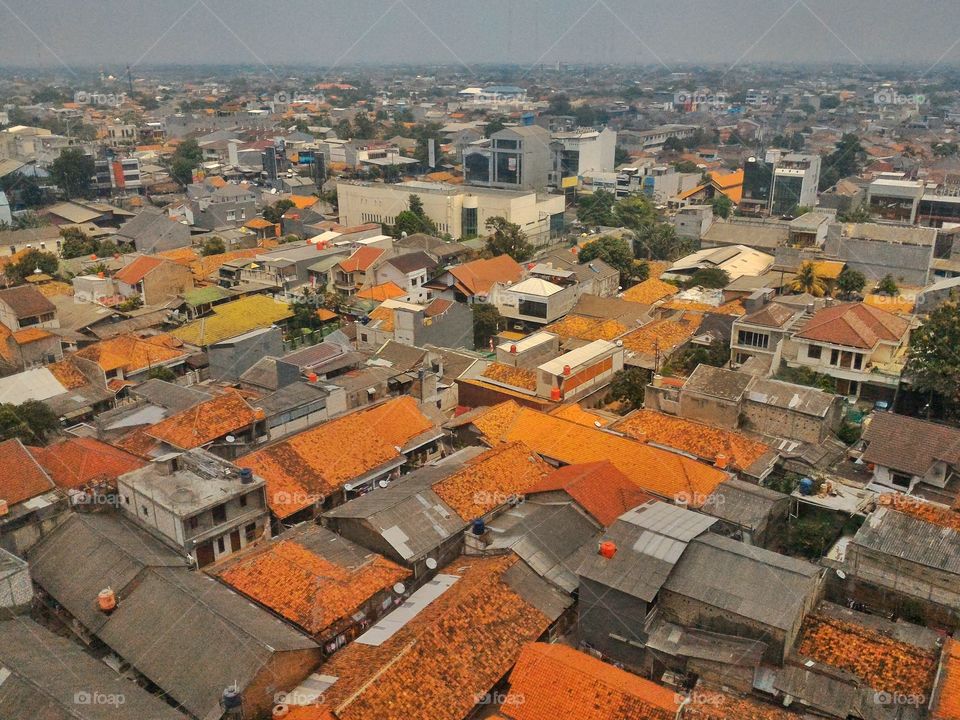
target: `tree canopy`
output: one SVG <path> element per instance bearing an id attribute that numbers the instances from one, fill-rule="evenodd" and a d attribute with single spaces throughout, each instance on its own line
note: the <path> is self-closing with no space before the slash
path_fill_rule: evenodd
<path id="1" fill-rule="evenodd" d="M 500 216 L 495 216 L 487 219 L 485 226 L 491 233 L 487 240 L 486 248 L 492 255 L 497 256 L 505 254 L 510 255 L 516 262 L 523 262 L 531 258 L 534 252 L 533 246 L 528 242 L 527 237 L 519 225 L 510 222 Z"/>
<path id="2" fill-rule="evenodd" d="M 796 275 L 789 285 L 790 290 L 795 293 L 807 293 L 815 297 L 823 297 L 826 293 L 826 285 L 823 279 L 817 274 L 815 266 L 813 262 L 807 261 L 801 265 Z"/>
<path id="3" fill-rule="evenodd" d="M 938 395 L 949 406 L 955 408 L 960 400 L 960 353 L 956 352 L 960 344 L 960 308 L 953 302 L 941 306 L 928 315 L 927 319 L 911 335 L 907 362 L 904 375 L 909 378 L 914 388 L 920 391 Z"/>
<path id="4" fill-rule="evenodd" d="M 594 226 L 613 226 L 617 222 L 613 210 L 616 198 L 613 193 L 603 190 L 598 190 L 591 194 L 583 195 L 579 198 L 577 206 L 577 219 L 585 225 Z"/>
<path id="5" fill-rule="evenodd" d="M 849 298 L 862 291 L 866 284 L 866 279 L 863 273 L 846 266 L 841 271 L 837 280 L 837 287 L 841 295 L 845 298 Z"/>
<path id="6" fill-rule="evenodd" d="M 65 148 L 50 166 L 50 175 L 52 180 L 68 198 L 85 198 L 92 196 L 92 180 L 95 173 L 95 166 L 93 158 L 77 148 Z"/>
<path id="7" fill-rule="evenodd" d="M 636 263 L 631 246 L 627 240 L 611 236 L 603 236 L 584 246 L 580 251 L 578 256 L 581 263 L 588 263 L 596 259 L 600 259 L 619 271 L 621 284 L 626 284 L 634 280 L 640 272 L 641 265 Z"/>
<path id="8" fill-rule="evenodd" d="M 57 256 L 53 253 L 32 249 L 26 252 L 19 260 L 8 265 L 3 272 L 12 283 L 22 283 L 26 277 L 35 273 L 38 268 L 41 272 L 53 276 L 57 275 L 59 268 L 59 262 Z"/>

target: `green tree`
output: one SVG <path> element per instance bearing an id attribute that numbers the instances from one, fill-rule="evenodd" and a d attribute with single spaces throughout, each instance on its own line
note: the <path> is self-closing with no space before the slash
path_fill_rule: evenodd
<path id="1" fill-rule="evenodd" d="M 488 347 L 491 338 L 497 335 L 503 325 L 504 320 L 494 305 L 485 303 L 475 303 L 470 306 L 473 314 L 473 324 L 474 348 L 480 350 Z"/>
<path id="2" fill-rule="evenodd" d="M 163 366 L 157 366 L 152 368 L 148 372 L 148 378 L 153 379 L 157 379 L 169 382 L 171 382 L 175 380 L 177 376 L 169 367 Z"/>
<path id="3" fill-rule="evenodd" d="M 506 126 L 502 117 L 498 116 L 490 120 L 484 127 L 484 136 L 488 138 L 492 136 L 495 133 L 505 128 Z"/>
<path id="4" fill-rule="evenodd" d="M 193 178 L 193 172 L 202 162 L 202 151 L 195 139 L 188 139 L 179 144 L 170 161 L 170 171 L 171 177 L 183 186 L 191 185 Z"/>
<path id="5" fill-rule="evenodd" d="M 519 225 L 508 222 L 503 216 L 495 216 L 487 219 L 485 226 L 491 233 L 487 240 L 486 248 L 492 255 L 497 256 L 505 254 L 510 255 L 516 262 L 523 262 L 533 257 L 534 247 L 527 241 L 527 237 Z"/>
<path id="6" fill-rule="evenodd" d="M 731 199 L 725 195 L 721 194 L 717 194 L 711 201 L 712 210 L 715 215 L 724 219 L 728 218 L 732 213 L 734 205 Z"/>
<path id="7" fill-rule="evenodd" d="M 615 149 L 614 163 L 615 167 L 631 162 L 631 157 L 629 151 L 625 148 L 618 145 Z"/>
<path id="8" fill-rule="evenodd" d="M 888 296 L 896 296 L 899 292 L 899 288 L 897 283 L 891 274 L 886 274 L 879 282 L 877 286 L 877 290 L 880 294 Z"/>
<path id="9" fill-rule="evenodd" d="M 676 137 L 672 136 L 667 138 L 663 145 L 663 150 L 667 152 L 683 152 L 685 148 L 683 141 Z"/>
<path id="10" fill-rule="evenodd" d="M 673 164 L 678 173 L 695 173 L 700 172 L 700 168 L 692 161 L 688 160 L 684 160 Z"/>
<path id="11" fill-rule="evenodd" d="M 618 372 L 612 377 L 609 389 L 609 394 L 612 399 L 620 401 L 626 405 L 626 410 L 640 409 L 643 405 L 645 387 L 649 380 L 649 371 L 638 367 L 630 367 Z"/>
<path id="12" fill-rule="evenodd" d="M 837 216 L 838 222 L 857 223 L 865 223 L 871 221 L 871 213 L 865 203 L 861 203 L 857 207 L 849 209 L 845 211 L 838 211 Z"/>
<path id="13" fill-rule="evenodd" d="M 842 298 L 849 298 L 862 291 L 866 284 L 866 279 L 863 273 L 853 269 L 848 266 L 844 266 L 837 278 L 837 287 Z"/>
<path id="14" fill-rule="evenodd" d="M 548 114 L 557 115 L 568 115 L 572 114 L 572 107 L 568 96 L 563 93 L 557 93 L 550 97 L 548 110 Z"/>
<path id="15" fill-rule="evenodd" d="M 50 166 L 50 177 L 67 198 L 85 198 L 92 196 L 92 180 L 95 173 L 95 166 L 93 158 L 77 148 L 65 148 Z"/>
<path id="16" fill-rule="evenodd" d="M 598 190 L 591 194 L 582 195 L 578 200 L 577 211 L 577 219 L 586 226 L 612 226 L 616 221 L 612 210 L 617 199 L 613 193 L 603 190 Z"/>
<path id="17" fill-rule="evenodd" d="M 437 229 L 435 224 L 426 213 L 421 198 L 415 194 L 411 194 L 408 199 L 408 209 L 398 213 L 391 231 L 395 237 L 401 237 L 404 232 L 408 235 L 419 233 L 425 233 L 431 235 L 437 235 Z"/>
<path id="18" fill-rule="evenodd" d="M 280 223 L 285 212 L 289 209 L 295 206 L 292 200 L 285 198 L 263 209 L 262 215 L 265 220 L 274 224 Z"/>
<path id="19" fill-rule="evenodd" d="M 651 222 L 634 231 L 634 250 L 637 257 L 648 260 L 655 260 L 674 261 L 691 252 L 693 248 L 693 243 L 690 239 L 679 236 L 674 226 L 668 223 Z"/>
<path id="20" fill-rule="evenodd" d="M 718 289 L 723 288 L 730 284 L 730 278 L 728 273 L 724 269 L 717 267 L 712 268 L 701 268 L 694 272 L 688 283 L 690 287 L 698 287 Z"/>
<path id="21" fill-rule="evenodd" d="M 353 123 L 357 136 L 363 139 L 370 139 L 377 137 L 377 129 L 375 123 L 371 121 L 367 113 L 359 110 L 354 117 Z"/>
<path id="22" fill-rule="evenodd" d="M 656 211 L 649 199 L 643 195 L 634 195 L 623 199 L 616 203 L 613 208 L 614 224 L 620 227 L 625 227 L 636 233 L 639 230 L 653 223 L 656 219 Z"/>
<path id="23" fill-rule="evenodd" d="M 53 253 L 32 249 L 24 254 L 19 260 L 8 265 L 5 270 L 6 277 L 15 284 L 20 283 L 28 276 L 35 273 L 38 268 L 43 273 L 53 276 L 58 275 L 59 263 L 57 256 Z"/>
<path id="24" fill-rule="evenodd" d="M 116 243 L 106 238 L 105 240 L 99 241 L 94 252 L 100 257 L 103 257 L 115 255 L 119 253 L 120 249 Z"/>
<path id="25" fill-rule="evenodd" d="M 29 400 L 19 405 L 5 403 L 0 406 L 0 436 L 5 439 L 18 438 L 30 445 L 43 444 L 48 434 L 59 428 L 60 424 L 57 415 L 46 405 L 42 402 L 34 400 Z"/>
<path id="26" fill-rule="evenodd" d="M 859 174 L 862 168 L 866 153 L 857 136 L 851 133 L 845 133 L 838 142 L 833 152 L 828 155 L 823 159 L 819 185 L 820 192 L 825 191 L 834 185 L 841 179 L 848 176 Z"/>
<path id="27" fill-rule="evenodd" d="M 789 284 L 790 290 L 795 293 L 807 293 L 815 297 L 823 297 L 826 293 L 826 286 L 824 280 L 817 274 L 815 264 L 810 261 L 805 261 L 800 267 L 796 275 Z"/>
<path id="28" fill-rule="evenodd" d="M 93 254 L 97 252 L 97 243 L 88 237 L 87 235 L 77 228 L 67 228 L 61 230 L 60 234 L 62 238 L 61 247 L 61 254 L 63 258 L 74 258 Z"/>
<path id="29" fill-rule="evenodd" d="M 603 236 L 582 247 L 578 255 L 580 263 L 588 263 L 596 259 L 600 259 L 619 271 L 621 284 L 625 285 L 634 280 L 638 270 L 631 247 L 627 240 L 611 236 Z"/>
<path id="30" fill-rule="evenodd" d="M 226 247 L 223 239 L 217 236 L 213 236 L 204 240 L 201 245 L 201 256 L 207 256 L 221 254 L 226 252 Z"/>
<path id="31" fill-rule="evenodd" d="M 960 400 L 960 354 L 956 351 L 960 346 L 960 306 L 954 303 L 946 303 L 934 310 L 919 327 L 912 332 L 908 352 L 908 359 L 904 374 L 916 390 L 938 396 L 949 406 L 955 409 Z"/>

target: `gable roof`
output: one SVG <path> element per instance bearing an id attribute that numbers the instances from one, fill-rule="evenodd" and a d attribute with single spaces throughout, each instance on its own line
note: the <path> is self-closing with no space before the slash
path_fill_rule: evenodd
<path id="1" fill-rule="evenodd" d="M 351 624 L 354 616 L 377 594 L 388 590 L 411 574 L 408 570 L 339 536 L 327 529 L 313 524 L 307 524 L 281 536 L 278 540 L 258 547 L 252 552 L 228 561 L 216 571 L 222 581 L 313 635 L 337 632 L 341 625 Z"/>
<path id="2" fill-rule="evenodd" d="M 339 266 L 343 272 L 350 272 L 365 271 L 379 258 L 384 254 L 385 250 L 375 247 L 365 246 L 357 249 L 351 256 L 339 262 Z"/>
<path id="3" fill-rule="evenodd" d="M 509 720 L 553 720 L 566 717 L 582 720 L 674 720 L 681 706 L 681 696 L 675 690 L 659 685 L 562 644 L 533 643 L 525 645 L 509 679 L 509 693 L 500 709 Z"/>
<path id="4" fill-rule="evenodd" d="M 23 285 L 0 290 L 0 300 L 8 305 L 18 319 L 42 315 L 56 312 L 56 306 L 33 286 Z"/>
<path id="5" fill-rule="evenodd" d="M 146 434 L 181 450 L 196 448 L 213 441 L 229 433 L 246 427 L 265 417 L 264 412 L 253 408 L 237 392 L 228 391 L 169 417 L 145 430 Z"/>
<path id="6" fill-rule="evenodd" d="M 437 267 L 438 263 L 425 252 L 419 250 L 412 252 L 406 253 L 389 258 L 386 262 L 396 268 L 401 272 L 407 274 L 424 269 L 428 270 Z"/>
<path id="7" fill-rule="evenodd" d="M 131 286 L 135 285 L 143 279 L 147 274 L 167 261 L 162 258 L 151 256 L 140 256 L 114 274 L 114 279 Z"/>
<path id="8" fill-rule="evenodd" d="M 771 302 L 756 312 L 743 316 L 740 320 L 741 323 L 747 323 L 760 326 L 781 328 L 795 315 L 797 311 L 779 303 Z"/>
<path id="9" fill-rule="evenodd" d="M 386 464 L 398 462 L 403 456 L 396 448 L 405 446 L 411 439 L 434 428 L 433 424 L 418 408 L 415 400 L 408 396 L 402 396 L 378 405 L 331 420 L 239 458 L 235 463 L 242 467 L 249 467 L 267 482 L 269 508 L 281 519 L 309 506 L 323 497 L 341 489 L 344 484 Z"/>
<path id="10" fill-rule="evenodd" d="M 814 314 L 796 335 L 801 338 L 851 347 L 870 349 L 882 341 L 894 343 L 900 342 L 909 327 L 909 321 L 873 306 L 862 303 L 846 303 L 824 308 Z"/>
<path id="11" fill-rule="evenodd" d="M 146 336 L 128 334 L 95 343 L 78 351 L 75 356 L 94 362 L 105 372 L 121 368 L 125 373 L 133 373 L 151 367 L 186 357 L 187 353 L 183 350 L 181 342 L 174 336 L 165 334 Z"/>
<path id="12" fill-rule="evenodd" d="M 872 413 L 861 438 L 868 443 L 863 455 L 863 461 L 918 476 L 924 476 L 938 460 L 954 466 L 960 466 L 960 429 L 892 413 Z"/>
<path id="13" fill-rule="evenodd" d="M 144 466 L 143 461 L 131 454 L 95 439 L 86 437 L 71 437 L 44 447 L 30 447 L 29 451 L 49 475 L 59 488 L 80 488 L 88 484 L 114 480 L 121 475 Z"/>
<path id="14" fill-rule="evenodd" d="M 263 295 L 253 295 L 214 306 L 212 314 L 189 323 L 170 333 L 184 342 L 203 347 L 243 334 L 252 330 L 269 327 L 273 324 L 292 317 L 293 312 L 288 304 Z"/>
<path id="15" fill-rule="evenodd" d="M 559 490 L 564 491 L 601 524 L 607 527 L 625 512 L 651 500 L 651 496 L 643 492 L 608 460 L 602 460 L 597 462 L 567 465 L 556 470 L 526 489 L 526 495 Z"/>
<path id="16" fill-rule="evenodd" d="M 479 259 L 449 268 L 448 272 L 453 276 L 455 287 L 466 296 L 483 295 L 487 294 L 494 283 L 499 282 L 516 282 L 520 280 L 523 271 L 520 265 L 508 255 L 505 254 L 488 259 Z"/>
<path id="17" fill-rule="evenodd" d="M 54 489 L 55 484 L 18 438 L 11 438 L 0 443 L 0 499 L 5 500 L 10 507 Z"/>
<path id="18" fill-rule="evenodd" d="M 575 464 L 609 460 L 639 488 L 662 497 L 674 499 L 682 494 L 688 498 L 705 498 L 728 476 L 725 472 L 686 457 L 601 430 L 585 426 L 511 403 L 498 405 L 474 420 L 473 424 L 493 443 L 520 441 L 542 456 L 567 464 Z"/>
<path id="19" fill-rule="evenodd" d="M 318 672 L 337 679 L 324 693 L 325 702 L 333 707 L 339 720 L 405 720 L 428 717 L 432 720 L 461 720 L 476 706 L 477 699 L 489 691 L 513 666 L 525 643 L 538 639 L 553 620 L 533 604 L 534 597 L 556 593 L 514 557 L 459 558 L 428 584 L 434 598 L 425 605 L 408 603 L 391 613 L 390 635 L 378 625 L 332 657 Z"/>
<path id="20" fill-rule="evenodd" d="M 359 290 L 355 296 L 359 298 L 368 299 L 380 302 L 390 299 L 394 299 L 402 297 L 406 295 L 405 291 L 392 282 L 388 282 Z"/>

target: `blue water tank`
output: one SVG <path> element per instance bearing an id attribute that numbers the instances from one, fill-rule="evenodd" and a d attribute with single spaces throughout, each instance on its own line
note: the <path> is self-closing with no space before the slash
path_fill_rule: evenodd
<path id="1" fill-rule="evenodd" d="M 812 495 L 813 493 L 814 484 L 812 479 L 808 477 L 805 477 L 800 480 L 799 488 L 801 495 Z"/>
<path id="2" fill-rule="evenodd" d="M 472 526 L 471 530 L 473 534 L 479 536 L 484 534 L 485 530 L 485 524 L 483 519 L 476 519 L 472 522 Z"/>

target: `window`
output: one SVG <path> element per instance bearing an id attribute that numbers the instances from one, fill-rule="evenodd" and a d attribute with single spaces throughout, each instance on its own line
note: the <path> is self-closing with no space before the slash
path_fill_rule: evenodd
<path id="1" fill-rule="evenodd" d="M 547 316 L 547 304 L 543 302 L 539 302 L 531 300 L 523 299 L 519 301 L 518 307 L 518 311 L 521 315 L 545 319 Z"/>
<path id="2" fill-rule="evenodd" d="M 769 342 L 769 336 L 765 334 L 744 330 L 739 330 L 738 335 L 738 344 L 740 345 L 764 349 L 768 348 Z"/>
<path id="3" fill-rule="evenodd" d="M 226 521 L 226 509 L 224 505 L 220 505 L 212 508 L 212 514 L 214 522 L 221 523 Z"/>
<path id="4" fill-rule="evenodd" d="M 831 352 L 830 365 L 836 366 L 839 364 L 840 352 L 838 349 L 832 349 Z"/>
<path id="5" fill-rule="evenodd" d="M 854 355 L 854 360 L 853 365 L 855 369 L 862 369 L 863 363 L 863 355 L 858 353 Z"/>
<path id="6" fill-rule="evenodd" d="M 149 514 L 149 509 L 146 505 L 142 505 L 144 506 L 141 506 L 141 511 L 144 516 L 148 516 Z"/>
<path id="7" fill-rule="evenodd" d="M 891 472 L 891 481 L 893 485 L 903 488 L 909 488 L 911 481 L 911 476 L 901 473 L 895 472 Z"/>
<path id="8" fill-rule="evenodd" d="M 368 338 L 367 334 L 363 333 L 361 333 L 361 341 L 365 343 L 368 342 Z"/>
<path id="9" fill-rule="evenodd" d="M 239 502 L 240 506 L 244 508 L 247 507 L 248 502 L 248 498 L 246 495 L 242 495 L 241 497 L 240 495 Z"/>
<path id="10" fill-rule="evenodd" d="M 247 542 L 251 542 L 255 539 L 256 535 L 256 523 L 250 523 L 245 526 L 245 538 Z"/>
<path id="11" fill-rule="evenodd" d="M 217 539 L 217 548 L 219 553 L 224 553 L 225 551 L 225 544 L 224 539 L 225 538 L 221 537 Z"/>
<path id="12" fill-rule="evenodd" d="M 198 517 L 195 516 L 188 519 L 188 525 L 191 530 L 196 530 L 199 524 Z"/>
<path id="13" fill-rule="evenodd" d="M 129 505 L 130 504 L 130 500 L 129 496 L 126 496 L 125 494 L 124 499 L 125 504 Z"/>
<path id="14" fill-rule="evenodd" d="M 822 347 L 817 345 L 807 345 L 807 356 L 809 359 L 820 360 L 822 355 Z"/>

